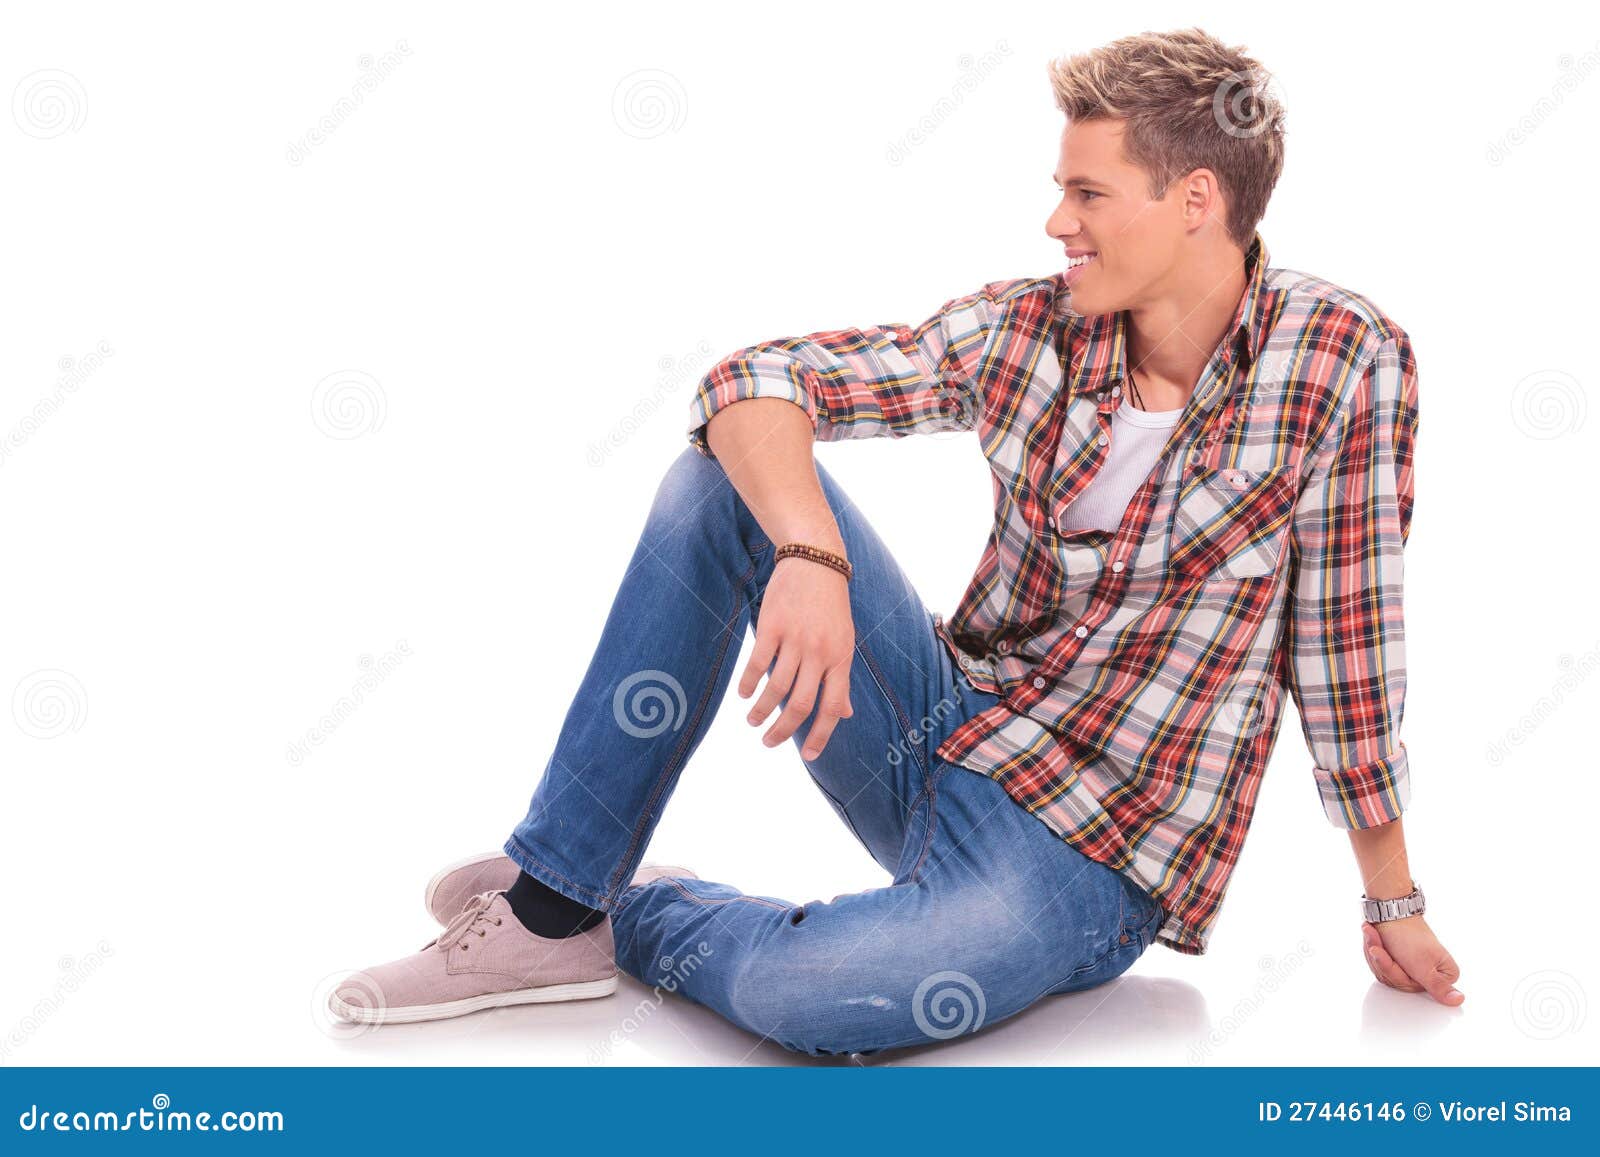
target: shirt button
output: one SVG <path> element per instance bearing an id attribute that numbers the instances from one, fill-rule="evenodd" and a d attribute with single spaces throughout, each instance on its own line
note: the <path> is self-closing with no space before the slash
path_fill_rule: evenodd
<path id="1" fill-rule="evenodd" d="M 1087 636 L 1089 630 L 1084 626 L 1079 624 L 1074 633 L 1078 638 L 1083 638 Z"/>
<path id="2" fill-rule="evenodd" d="M 1120 386 L 1115 386 L 1110 390 L 1112 398 L 1117 398 L 1120 396 L 1121 392 Z"/>
<path id="3" fill-rule="evenodd" d="M 1109 443 L 1109 436 L 1103 433 L 1098 437 L 1098 444 L 1103 447 L 1107 446 Z"/>
<path id="4" fill-rule="evenodd" d="M 1012 645 L 1010 640 L 1001 640 L 997 649 L 1003 654 L 1009 653 Z"/>
<path id="5" fill-rule="evenodd" d="M 1045 688 L 1046 684 L 1046 680 L 1042 677 L 1036 677 L 1031 681 L 1034 687 L 1041 690 Z"/>
<path id="6" fill-rule="evenodd" d="M 1120 573 L 1124 568 L 1124 563 L 1120 560 L 1112 562 L 1112 568 L 1113 572 Z"/>
<path id="7" fill-rule="evenodd" d="M 1054 531 L 1056 525 L 1052 517 L 1046 517 L 1045 522 L 1046 526 Z"/>

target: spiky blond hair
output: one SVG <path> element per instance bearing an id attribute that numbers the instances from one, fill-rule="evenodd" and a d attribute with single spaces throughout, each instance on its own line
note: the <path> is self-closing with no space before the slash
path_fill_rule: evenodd
<path id="1" fill-rule="evenodd" d="M 1070 121 L 1124 119 L 1123 149 L 1127 160 L 1147 171 L 1151 198 L 1160 198 L 1172 181 L 1204 166 L 1216 174 L 1226 206 L 1228 235 L 1243 249 L 1247 249 L 1284 165 L 1284 110 L 1269 73 L 1239 47 L 1228 47 L 1198 27 L 1163 33 L 1147 33 L 1121 38 L 1094 50 L 1051 61 L 1048 68 L 1056 104 Z"/>

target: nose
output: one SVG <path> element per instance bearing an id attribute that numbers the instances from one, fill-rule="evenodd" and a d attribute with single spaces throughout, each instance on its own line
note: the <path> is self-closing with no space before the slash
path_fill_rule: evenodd
<path id="1" fill-rule="evenodd" d="M 1080 230 L 1080 223 L 1069 210 L 1064 199 L 1062 203 L 1051 213 L 1046 222 L 1046 232 L 1052 239 L 1065 240 L 1076 236 Z"/>

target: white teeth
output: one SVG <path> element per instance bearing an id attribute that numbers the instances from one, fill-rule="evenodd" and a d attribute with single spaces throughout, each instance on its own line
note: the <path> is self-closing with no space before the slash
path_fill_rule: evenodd
<path id="1" fill-rule="evenodd" d="M 1087 254 L 1082 256 L 1070 258 L 1067 263 L 1067 268 L 1072 268 L 1080 266 L 1086 263 L 1093 258 L 1097 254 Z"/>

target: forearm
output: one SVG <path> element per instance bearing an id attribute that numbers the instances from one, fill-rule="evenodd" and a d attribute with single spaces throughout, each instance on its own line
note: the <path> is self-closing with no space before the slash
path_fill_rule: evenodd
<path id="1" fill-rule="evenodd" d="M 813 430 L 805 411 L 789 400 L 777 398 L 749 398 L 724 407 L 713 415 L 706 428 L 707 444 L 772 543 L 801 542 L 844 553 L 843 541 L 817 475 L 813 455 Z"/>
<path id="2" fill-rule="evenodd" d="M 1362 877 L 1366 896 L 1375 899 L 1385 899 L 1405 896 L 1412 890 L 1413 882 L 1410 872 L 1401 817 L 1374 827 L 1349 830 L 1348 834 Z"/>

